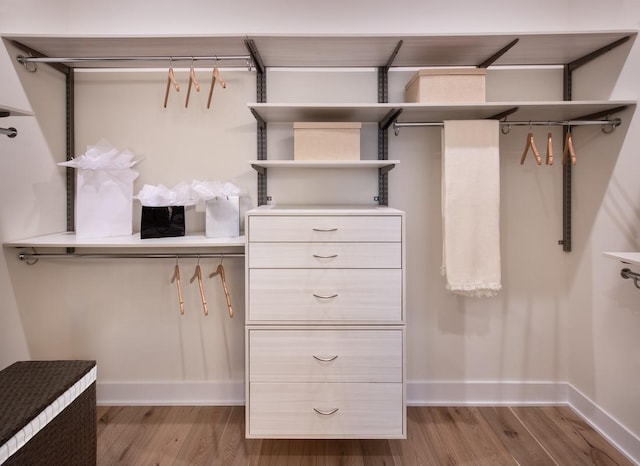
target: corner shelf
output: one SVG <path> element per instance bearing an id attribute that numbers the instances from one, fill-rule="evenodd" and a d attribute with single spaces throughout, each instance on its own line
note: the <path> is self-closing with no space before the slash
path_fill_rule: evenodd
<path id="1" fill-rule="evenodd" d="M 27 110 L 21 109 L 16 108 L 0 104 L 0 117 L 19 116 L 34 116 L 33 112 Z"/>
<path id="2" fill-rule="evenodd" d="M 640 266 L 640 252 L 606 252 L 602 253 L 607 257 L 617 260 L 625 264 L 629 264 L 637 266 Z"/>

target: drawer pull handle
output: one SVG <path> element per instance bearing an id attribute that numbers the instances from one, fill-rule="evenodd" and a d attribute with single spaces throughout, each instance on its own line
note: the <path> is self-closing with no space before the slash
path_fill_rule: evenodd
<path id="1" fill-rule="evenodd" d="M 319 295 L 314 293 L 313 296 L 320 299 L 332 299 L 338 297 L 338 294 L 336 294 L 325 296 Z"/>
<path id="2" fill-rule="evenodd" d="M 313 231 L 318 232 L 334 232 L 338 230 L 338 228 L 323 229 L 319 228 L 312 228 Z"/>
<path id="3" fill-rule="evenodd" d="M 319 361 L 324 362 L 329 362 L 333 361 L 338 358 L 338 355 L 336 355 L 329 357 L 322 357 L 314 355 L 313 354 L 313 358 Z"/>
<path id="4" fill-rule="evenodd" d="M 314 254 L 313 255 L 314 258 L 325 259 L 330 259 L 338 257 L 337 253 L 332 255 L 326 256 Z"/>
<path id="5" fill-rule="evenodd" d="M 327 411 L 320 410 L 316 408 L 313 408 L 314 411 L 319 414 L 325 416 L 329 416 L 338 412 L 339 408 L 334 408 L 333 410 Z"/>

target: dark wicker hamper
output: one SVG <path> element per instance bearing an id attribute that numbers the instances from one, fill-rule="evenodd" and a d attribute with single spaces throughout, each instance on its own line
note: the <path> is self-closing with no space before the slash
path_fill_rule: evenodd
<path id="1" fill-rule="evenodd" d="M 0 447 L 11 444 L 10 455 L 2 465 L 27 465 L 31 466 L 48 465 L 83 466 L 96 464 L 96 412 L 95 361 L 20 361 L 0 371 Z M 23 432 L 28 436 L 37 428 L 41 428 L 24 445 L 14 452 L 17 439 L 23 439 Z M 87 386 L 79 394 L 80 386 L 73 387 L 83 379 Z M 64 404 L 68 405 L 51 419 L 54 411 L 53 407 L 61 408 Z M 39 420 L 45 418 L 49 421 L 42 429 Z M 72 388 L 75 388 L 77 397 L 71 401 Z"/>

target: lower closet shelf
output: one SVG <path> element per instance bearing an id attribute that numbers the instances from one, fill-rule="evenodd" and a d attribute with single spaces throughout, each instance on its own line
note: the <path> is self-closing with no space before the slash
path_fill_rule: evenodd
<path id="1" fill-rule="evenodd" d="M 137 249 L 150 248 L 194 248 L 245 247 L 245 236 L 232 237 L 212 238 L 205 237 L 203 233 L 176 237 L 141 239 L 139 234 L 128 236 L 98 238 L 78 239 L 72 231 L 52 234 L 5 242 L 4 247 L 29 248 L 133 248 Z"/>

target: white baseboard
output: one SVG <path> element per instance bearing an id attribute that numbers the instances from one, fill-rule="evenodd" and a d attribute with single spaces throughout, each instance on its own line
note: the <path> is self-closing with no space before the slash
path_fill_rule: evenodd
<path id="1" fill-rule="evenodd" d="M 456 382 L 421 382 L 407 382 L 407 404 L 415 406 L 491 405 L 530 405 L 567 404 L 567 384 L 555 382 L 468 382 L 464 383 Z"/>
<path id="2" fill-rule="evenodd" d="M 437 382 L 416 381 L 407 383 L 407 405 L 411 406 L 536 405 L 569 405 L 589 423 L 597 431 L 623 452 L 635 463 L 640 465 L 640 439 L 570 384 L 562 382 Z M 97 405 L 114 406 L 132 405 L 145 406 L 193 405 L 212 406 L 244 405 L 244 381 L 216 382 L 156 382 L 136 383 L 102 382 L 97 384 Z"/>
<path id="3" fill-rule="evenodd" d="M 628 457 L 632 461 L 640 465 L 640 439 L 627 429 L 613 417 L 599 407 L 591 400 L 574 387 L 568 384 L 568 404 L 578 413 L 597 431 L 606 438 Z"/>
<path id="4" fill-rule="evenodd" d="M 244 405 L 244 381 L 212 382 L 188 382 L 107 382 L 97 383 L 97 404 L 107 406 L 129 406 L 133 405 L 142 406 L 182 406 L 186 405 L 193 406 L 221 406 Z"/>

